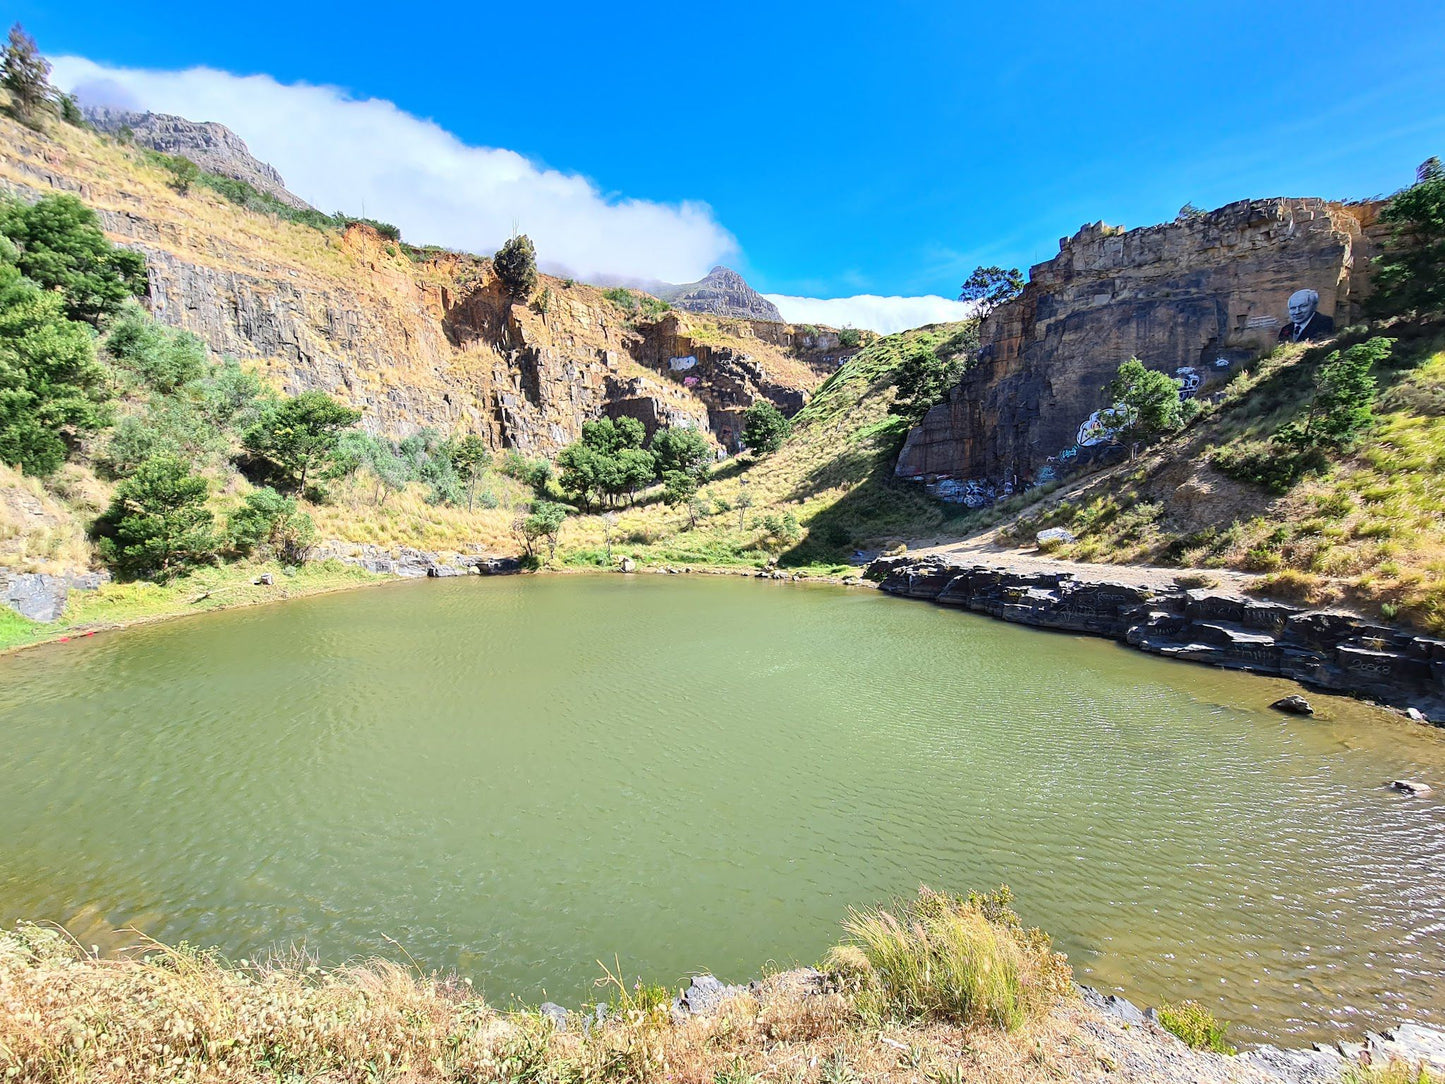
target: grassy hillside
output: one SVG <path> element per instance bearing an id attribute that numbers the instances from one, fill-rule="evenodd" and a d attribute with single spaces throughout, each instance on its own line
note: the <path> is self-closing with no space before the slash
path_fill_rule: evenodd
<path id="1" fill-rule="evenodd" d="M 931 326 L 881 338 L 867 346 L 825 381 L 793 421 L 793 432 L 778 452 L 757 456 L 747 453 L 718 465 L 703 492 L 703 511 L 695 528 L 687 511 L 663 506 L 658 489 L 644 495 L 636 506 L 618 512 L 611 526 L 601 515 L 575 516 L 564 526 L 558 558 L 573 566 L 606 566 L 609 529 L 614 559 L 624 553 L 644 563 L 729 565 L 761 563 L 776 557 L 785 566 L 840 572 L 856 564 L 854 551 L 890 545 L 923 532 L 946 532 L 963 514 L 892 478 L 892 465 L 907 428 L 904 419 L 888 414 L 896 371 L 911 348 L 926 345 L 943 358 L 961 358 L 966 349 L 968 322 Z"/>
<path id="2" fill-rule="evenodd" d="M 1315 376 L 1333 352 L 1366 339 L 1366 328 L 1351 328 L 1327 346 L 1284 345 L 1232 381 L 1223 397 L 1186 430 L 1126 463 L 1035 504 L 1001 529 L 1001 536 L 1025 545 L 1041 527 L 1064 526 L 1078 539 L 1054 551 L 1057 556 L 1086 561 L 1157 564 L 1187 568 L 1231 568 L 1269 574 L 1265 584 L 1269 592 L 1317 604 L 1344 602 L 1435 630 L 1445 629 L 1445 326 L 1395 321 L 1369 331 L 1397 339 L 1390 360 L 1373 371 L 1379 387 L 1374 419 L 1350 448 L 1331 455 L 1297 481 L 1275 488 L 1252 481 L 1236 464 L 1262 463 L 1279 452 L 1268 438 L 1304 415 L 1315 394 Z"/>

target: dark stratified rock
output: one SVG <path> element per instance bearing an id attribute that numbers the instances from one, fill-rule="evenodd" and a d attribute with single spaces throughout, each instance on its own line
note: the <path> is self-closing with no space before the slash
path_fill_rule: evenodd
<path id="1" fill-rule="evenodd" d="M 685 284 L 660 286 L 656 288 L 657 296 L 684 311 L 730 317 L 777 322 L 783 322 L 781 314 L 774 304 L 755 291 L 738 273 L 724 266 L 716 266 L 701 281 Z"/>
<path id="2" fill-rule="evenodd" d="M 286 189 L 283 179 L 274 167 L 253 157 L 244 141 L 226 126 L 215 122 L 198 122 L 174 115 L 131 111 L 87 105 L 83 110 L 87 120 L 98 130 L 114 135 L 127 131 L 136 144 L 170 155 L 188 158 L 203 171 L 240 180 L 290 206 L 300 209 L 309 208 L 309 204 Z"/>
<path id="3" fill-rule="evenodd" d="M 1292 694 L 1273 702 L 1270 706 L 1275 710 L 1291 714 L 1310 716 L 1314 714 L 1313 708 L 1305 698 L 1297 694 Z"/>
<path id="4" fill-rule="evenodd" d="M 1161 656 L 1288 678 L 1331 691 L 1367 696 L 1386 704 L 1411 705 L 1428 718 L 1445 718 L 1445 642 L 1370 623 L 1348 614 L 1307 610 L 1289 605 L 1203 590 L 1083 580 L 1062 566 L 1056 571 L 1021 570 L 965 564 L 947 555 L 896 555 L 877 558 L 864 574 L 885 592 L 971 610 L 1020 624 L 1105 636 Z M 1294 694 L 1273 705 L 1280 710 L 1311 713 L 1304 698 Z"/>

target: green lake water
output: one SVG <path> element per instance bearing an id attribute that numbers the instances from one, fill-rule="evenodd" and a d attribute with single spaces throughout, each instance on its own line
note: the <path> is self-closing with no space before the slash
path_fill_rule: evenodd
<path id="1" fill-rule="evenodd" d="M 1010 884 L 1024 918 L 1050 931 L 1085 981 L 1148 1003 L 1197 996 L 1234 1021 L 1239 1038 L 1317 1038 L 1402 1019 L 1445 1020 L 1445 803 L 1391 793 L 1382 782 L 1406 775 L 1445 785 L 1445 735 L 1348 700 L 1319 696 L 1313 721 L 1268 711 L 1287 683 L 1150 658 L 1105 641 L 1031 630 L 873 592 L 722 577 L 572 576 L 424 581 L 166 623 L 0 658 L 0 918 L 62 921 L 86 944 L 122 945 L 126 926 L 247 956 L 301 943 L 330 963 L 373 952 L 459 970 L 498 1003 L 593 998 L 599 960 L 662 983 L 702 970 L 744 981 L 768 966 L 817 961 L 847 908 L 930 886 L 960 890 Z"/>

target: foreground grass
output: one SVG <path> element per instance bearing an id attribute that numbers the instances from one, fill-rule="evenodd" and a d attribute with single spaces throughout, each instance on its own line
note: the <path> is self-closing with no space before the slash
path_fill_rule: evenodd
<path id="1" fill-rule="evenodd" d="M 714 1015 L 672 1023 L 668 992 L 606 975 L 611 1009 L 603 1026 L 573 1014 L 563 1029 L 534 1011 L 498 1011 L 481 1001 L 466 981 L 377 961 L 321 970 L 304 956 L 231 964 L 213 953 L 150 943 L 120 960 L 93 957 L 61 931 L 25 924 L 0 936 L 0 1060 L 7 1078 L 42 1084 L 133 1081 L 494 1081 L 575 1084 L 591 1081 L 745 1082 L 759 1079 L 840 1082 L 864 1079 L 1012 1080 L 1057 1078 L 1074 1058 L 1098 1064 L 1085 1047 L 1071 1048 L 1068 1029 L 1054 1011 L 1067 1003 L 1068 969 L 1041 938 L 1023 932 L 1009 912 L 992 912 L 979 902 L 928 894 L 895 910 L 903 918 L 927 916 L 933 930 L 952 923 L 948 951 L 980 964 L 1007 957 L 1018 966 L 982 979 L 1020 1009 L 1001 1018 L 961 1006 L 952 992 L 958 974 L 929 971 L 935 952 L 909 934 L 883 959 L 863 931 L 837 952 L 850 956 L 847 979 L 807 989 L 795 975 L 773 976 L 758 993 L 735 996 Z M 902 1004 L 889 999 L 894 965 L 909 973 L 908 987 L 922 998 Z M 1029 988 L 1029 975 L 1052 974 L 1051 984 Z M 860 912 L 880 921 L 893 912 Z"/>
<path id="2" fill-rule="evenodd" d="M 329 561 L 289 569 L 273 563 L 244 563 L 201 569 L 162 585 L 144 581 L 106 584 L 94 592 L 71 592 L 65 613 L 58 622 L 47 624 L 29 621 L 0 605 L 0 651 L 145 622 L 241 606 L 254 605 L 381 582 L 387 579 L 350 565 Z M 254 583 L 265 572 L 271 572 L 275 584 L 268 586 Z"/>

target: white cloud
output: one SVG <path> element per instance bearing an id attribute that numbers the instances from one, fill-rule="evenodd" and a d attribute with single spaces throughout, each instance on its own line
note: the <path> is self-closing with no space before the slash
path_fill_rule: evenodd
<path id="1" fill-rule="evenodd" d="M 533 237 L 543 264 L 583 278 L 610 274 L 689 282 L 737 253 L 737 242 L 715 219 L 705 202 L 669 204 L 606 195 L 586 177 L 544 168 L 511 150 L 467 145 L 435 123 L 412 116 L 384 99 L 354 99 L 336 87 L 281 83 L 266 75 L 242 76 L 203 67 L 174 72 L 113 68 L 78 57 L 53 57 L 53 83 L 100 102 L 226 124 L 245 140 L 253 155 L 279 169 L 290 190 L 325 211 L 341 210 L 393 222 L 414 243 L 434 243 L 489 254 L 517 228 Z"/>
<path id="2" fill-rule="evenodd" d="M 775 304 L 786 321 L 793 323 L 812 323 L 839 327 L 850 326 L 888 334 L 927 324 L 963 320 L 973 313 L 974 305 L 934 295 L 906 297 L 865 294 L 848 297 L 827 299 L 768 294 L 767 298 Z"/>

